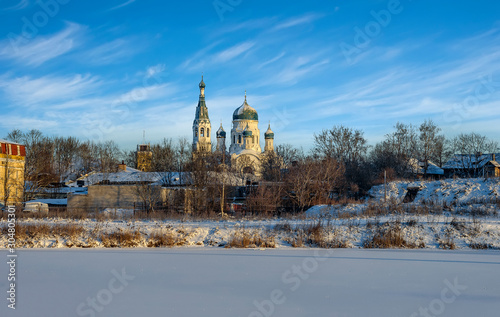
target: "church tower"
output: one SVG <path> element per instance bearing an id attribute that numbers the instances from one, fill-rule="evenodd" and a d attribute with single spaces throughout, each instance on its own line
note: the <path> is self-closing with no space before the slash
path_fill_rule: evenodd
<path id="1" fill-rule="evenodd" d="M 231 143 L 229 151 L 232 154 L 239 154 L 244 150 L 251 150 L 261 154 L 261 150 L 259 139 L 260 131 L 258 127 L 258 112 L 247 103 L 247 97 L 245 91 L 245 98 L 243 104 L 234 111 L 233 116 L 233 126 L 231 132 Z"/>
<path id="2" fill-rule="evenodd" d="M 210 139 L 211 125 L 208 113 L 208 109 L 205 102 L 205 85 L 202 75 L 202 79 L 199 85 L 200 90 L 199 101 L 196 110 L 195 118 L 193 124 L 193 152 L 211 152 L 211 137 Z"/>
<path id="3" fill-rule="evenodd" d="M 264 151 L 267 152 L 273 152 L 274 150 L 274 133 L 271 129 L 270 126 L 270 122 L 267 130 L 264 135 L 265 137 L 265 147 Z"/>
<path id="4" fill-rule="evenodd" d="M 217 148 L 216 146 L 217 151 L 221 152 L 225 152 L 226 150 L 225 139 L 226 141 L 226 133 L 222 126 L 222 122 L 221 125 L 217 132 L 216 131 L 217 143 Z"/>
<path id="5" fill-rule="evenodd" d="M 137 146 L 136 157 L 137 164 L 136 168 L 141 171 L 146 172 L 150 172 L 152 168 L 152 152 L 149 144 L 145 144 L 145 142 L 142 142 L 144 143 Z"/>

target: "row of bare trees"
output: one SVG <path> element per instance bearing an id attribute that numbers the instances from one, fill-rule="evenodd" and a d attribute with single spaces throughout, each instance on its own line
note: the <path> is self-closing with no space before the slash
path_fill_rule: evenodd
<path id="1" fill-rule="evenodd" d="M 250 186 L 247 192 L 247 207 L 250 211 L 268 213 L 283 210 L 303 210 L 315 204 L 328 203 L 346 197 L 358 197 L 364 194 L 377 180 L 384 171 L 389 171 L 389 178 L 409 178 L 415 171 L 415 160 L 431 161 L 441 166 L 454 154 L 492 153 L 498 150 L 498 143 L 476 133 L 460 134 L 450 139 L 446 139 L 437 125 L 432 120 L 426 120 L 420 125 L 397 123 L 393 132 L 386 134 L 383 140 L 371 147 L 362 131 L 338 125 L 314 135 L 314 142 L 309 152 L 288 144 L 277 145 L 274 153 L 264 153 L 260 168 L 262 181 L 260 186 Z M 203 214 L 227 209 L 225 202 L 233 195 L 232 190 L 250 177 L 243 170 L 231 165 L 230 157 L 225 153 L 216 152 L 192 156 L 190 142 L 185 137 L 174 141 L 166 138 L 150 146 L 152 154 L 151 169 L 159 175 L 163 186 L 186 184 L 192 189 L 190 201 L 194 212 Z M 6 137 L 11 140 L 26 145 L 26 179 L 32 188 L 44 186 L 93 171 L 104 172 L 115 172 L 118 162 L 124 159 L 128 166 L 136 166 L 136 151 L 122 152 L 113 141 L 101 143 L 83 142 L 73 137 L 47 137 L 37 130 L 25 132 L 14 130 Z M 424 177 L 428 167 L 424 164 Z M 27 190 L 28 195 L 33 190 Z"/>
<path id="2" fill-rule="evenodd" d="M 47 187 L 55 183 L 62 182 L 69 179 L 75 179 L 80 176 L 94 171 L 103 172 L 112 172 L 117 170 L 117 163 L 121 155 L 118 145 L 112 141 L 108 141 L 101 143 L 97 143 L 90 141 L 83 142 L 74 137 L 57 137 L 45 136 L 41 131 L 34 129 L 26 132 L 16 129 L 10 132 L 6 137 L 8 140 L 26 145 L 25 178 L 26 182 L 24 192 L 24 200 L 30 200 L 34 194 L 42 187 Z"/>

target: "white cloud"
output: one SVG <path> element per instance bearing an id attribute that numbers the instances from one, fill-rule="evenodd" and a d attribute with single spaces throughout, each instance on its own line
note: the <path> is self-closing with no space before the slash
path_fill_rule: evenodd
<path id="1" fill-rule="evenodd" d="M 146 72 L 146 78 L 150 78 L 153 77 L 158 74 L 163 72 L 164 71 L 166 67 L 165 64 L 157 64 L 157 65 L 149 67 Z"/>
<path id="2" fill-rule="evenodd" d="M 111 8 L 108 10 L 106 11 L 112 11 L 129 5 L 135 2 L 137 0 L 127 0 L 127 1 L 123 3 Z"/>
<path id="3" fill-rule="evenodd" d="M 101 45 L 85 53 L 86 59 L 91 63 L 99 65 L 118 63 L 122 62 L 124 58 L 128 57 L 136 51 L 131 47 L 130 41 L 123 39 L 116 39 L 112 41 Z"/>
<path id="4" fill-rule="evenodd" d="M 191 71 L 196 70 L 200 71 L 204 69 L 208 65 L 215 65 L 223 63 L 228 62 L 245 53 L 255 46 L 255 42 L 247 41 L 230 47 L 218 52 L 214 52 L 210 53 L 220 42 L 214 43 L 204 48 L 197 52 L 191 57 L 182 63 L 180 67 L 181 70 L 189 70 Z"/>
<path id="5" fill-rule="evenodd" d="M 287 20 L 277 25 L 272 29 L 274 30 L 279 30 L 289 28 L 300 25 L 310 23 L 322 17 L 321 15 L 315 14 L 309 14 L 299 17 L 295 17 Z"/>
<path id="6" fill-rule="evenodd" d="M 233 59 L 244 53 L 250 49 L 256 44 L 252 42 L 243 42 L 243 43 L 235 45 L 223 51 L 218 53 L 214 56 L 213 61 L 216 63 L 223 63 Z"/>
<path id="7" fill-rule="evenodd" d="M 285 56 L 285 52 L 281 52 L 280 54 L 271 59 L 266 61 L 258 66 L 257 69 L 261 69 L 263 67 L 273 63 L 279 60 L 283 57 Z"/>
<path id="8" fill-rule="evenodd" d="M 300 78 L 308 75 L 311 73 L 318 71 L 325 65 L 329 64 L 329 59 L 323 59 L 316 62 L 316 59 L 308 56 L 299 56 L 285 64 L 285 67 L 268 81 L 270 83 L 289 83 L 293 84 L 298 82 Z"/>
<path id="9" fill-rule="evenodd" d="M 25 8 L 29 5 L 29 0 L 20 0 L 16 2 L 18 3 L 10 7 L 5 8 L 4 10 L 7 10 L 12 11 L 21 10 Z"/>
<path id="10" fill-rule="evenodd" d="M 51 36 L 39 36 L 32 39 L 27 39 L 19 35 L 9 34 L 9 40 L 2 41 L 1 43 L 4 48 L 0 52 L 0 57 L 3 58 L 14 59 L 29 66 L 38 66 L 48 61 L 58 57 L 70 51 L 80 44 L 79 41 L 84 29 L 82 26 L 74 23 L 68 23 L 66 28 L 62 31 Z"/>
<path id="11" fill-rule="evenodd" d="M 38 78 L 33 78 L 26 76 L 15 78 L 6 78 L 6 76 L 0 77 L 0 86 L 11 101 L 15 102 L 21 106 L 41 105 L 47 102 L 53 102 L 63 100 L 70 100 L 92 93 L 99 84 L 98 78 L 88 74 L 84 75 L 78 74 L 73 76 L 59 77 L 49 75 Z"/>

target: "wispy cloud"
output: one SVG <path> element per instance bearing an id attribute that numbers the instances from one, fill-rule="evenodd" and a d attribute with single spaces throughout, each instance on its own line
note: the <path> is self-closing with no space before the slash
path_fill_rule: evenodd
<path id="1" fill-rule="evenodd" d="M 212 38 L 218 38 L 229 33 L 251 31 L 261 29 L 266 29 L 273 25 L 277 21 L 277 17 L 266 17 L 264 18 L 247 20 L 243 22 L 235 24 L 228 25 L 224 25 L 224 27 L 214 30 L 213 29 L 213 25 L 210 25 L 210 31 L 208 35 Z"/>
<path id="2" fill-rule="evenodd" d="M 165 64 L 159 64 L 149 67 L 148 68 L 146 71 L 146 78 L 150 78 L 153 77 L 158 74 L 164 72 L 165 68 L 166 68 Z"/>
<path id="3" fill-rule="evenodd" d="M 64 30 L 51 36 L 39 36 L 30 40 L 24 38 L 20 36 L 15 39 L 5 40 L 1 42 L 4 48 L 0 52 L 0 57 L 2 58 L 13 59 L 26 65 L 34 66 L 38 66 L 46 62 L 62 55 L 70 51 L 80 44 L 81 37 L 85 28 L 78 24 L 72 23 L 68 23 Z"/>
<path id="4" fill-rule="evenodd" d="M 29 5 L 29 0 L 20 0 L 16 2 L 18 3 L 14 5 L 6 8 L 4 10 L 12 11 L 21 10 L 25 8 Z"/>
<path id="5" fill-rule="evenodd" d="M 300 81 L 302 77 L 306 76 L 314 72 L 320 71 L 324 66 L 330 63 L 329 59 L 319 59 L 315 56 L 295 56 L 290 58 L 285 62 L 282 63 L 283 68 L 280 70 L 273 76 L 265 80 L 263 84 L 277 83 L 281 84 L 286 83 L 290 84 L 294 84 Z M 273 69 L 274 73 L 278 69 Z"/>
<path id="6" fill-rule="evenodd" d="M 130 41 L 122 38 L 120 38 L 96 47 L 85 53 L 87 61 L 93 64 L 100 65 L 119 63 L 123 62 L 123 59 L 131 56 L 136 52 L 136 48 L 132 47 Z"/>
<path id="7" fill-rule="evenodd" d="M 308 24 L 322 17 L 322 15 L 316 14 L 309 14 L 299 17 L 295 17 L 287 20 L 281 23 L 280 23 L 273 28 L 273 30 L 280 30 L 289 28 L 304 24 Z"/>
<path id="8" fill-rule="evenodd" d="M 196 53 L 191 57 L 181 64 L 181 70 L 199 70 L 204 68 L 208 66 L 215 65 L 228 62 L 245 53 L 255 46 L 255 42 L 251 41 L 247 41 L 235 45 L 217 52 L 210 52 L 220 43 L 208 45 L 210 46 L 204 48 Z"/>
<path id="9" fill-rule="evenodd" d="M 113 7 L 107 10 L 108 11 L 112 11 L 129 5 L 135 2 L 137 0 L 128 0 L 123 3 Z"/>
<path id="10" fill-rule="evenodd" d="M 257 67 L 257 69 L 260 69 L 281 59 L 281 58 L 285 56 L 285 52 L 281 52 L 280 54 L 276 56 L 271 59 L 264 62 Z"/>
<path id="11" fill-rule="evenodd" d="M 98 78 L 88 74 L 84 75 L 79 74 L 72 76 L 59 77 L 50 75 L 38 78 L 33 78 L 26 76 L 16 78 L 0 77 L 0 87 L 8 98 L 13 102 L 22 107 L 28 107 L 34 105 L 38 106 L 63 100 L 69 100 L 78 98 L 82 96 L 90 94 L 98 86 L 99 82 Z"/>
<path id="12" fill-rule="evenodd" d="M 216 54 L 213 59 L 213 62 L 217 63 L 221 63 L 226 62 L 233 59 L 246 52 L 250 49 L 256 44 L 252 42 L 244 42 L 239 44 L 238 44 L 231 47 L 223 51 Z"/>

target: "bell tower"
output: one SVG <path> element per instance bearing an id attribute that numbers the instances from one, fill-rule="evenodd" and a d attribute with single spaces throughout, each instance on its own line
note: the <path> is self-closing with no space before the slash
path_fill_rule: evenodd
<path id="1" fill-rule="evenodd" d="M 194 122 L 193 123 L 193 152 L 211 152 L 211 139 L 210 135 L 211 129 L 211 125 L 208 113 L 208 109 L 205 102 L 205 85 L 202 75 L 202 79 L 199 85 L 200 92 L 198 105 L 197 105 Z"/>

